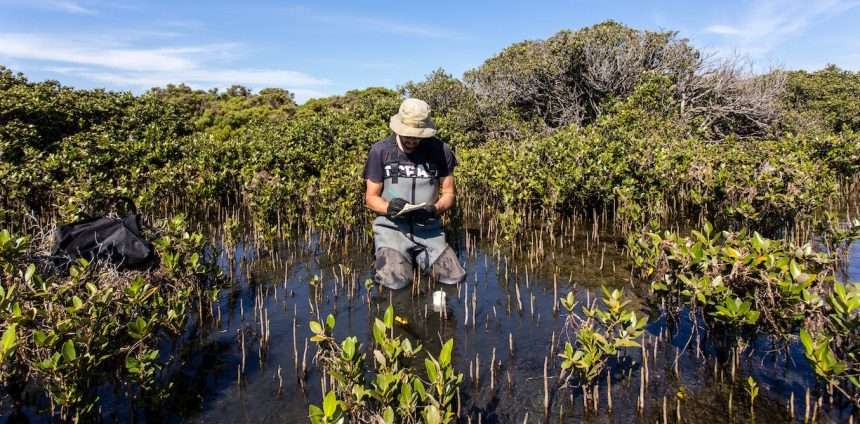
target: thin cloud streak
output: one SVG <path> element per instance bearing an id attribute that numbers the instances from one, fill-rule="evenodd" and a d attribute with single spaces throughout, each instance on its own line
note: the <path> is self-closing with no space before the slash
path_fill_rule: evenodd
<path id="1" fill-rule="evenodd" d="M 72 0 L 1 0 L 0 6 L 11 7 L 24 7 L 34 9 L 38 9 L 55 12 L 83 15 L 93 15 L 98 14 L 96 10 L 83 6 L 80 2 Z"/>
<path id="2" fill-rule="evenodd" d="M 86 8 L 81 5 L 77 2 L 69 0 L 49 0 L 45 2 L 51 8 L 65 12 L 76 14 L 82 14 L 91 15 L 96 13 L 94 10 Z"/>
<path id="3" fill-rule="evenodd" d="M 811 24 L 840 15 L 860 5 L 860 1 L 830 0 L 813 1 L 791 0 L 761 0 L 753 3 L 752 7 L 740 18 L 738 24 L 732 25 L 722 23 L 706 26 L 705 32 L 723 37 L 728 41 L 729 45 L 716 47 L 716 51 L 727 51 L 731 50 L 756 57 L 766 54 L 774 48 L 790 39 L 803 33 Z"/>
<path id="4" fill-rule="evenodd" d="M 198 69 L 187 72 L 138 73 L 134 72 L 108 71 L 83 67 L 44 67 L 44 71 L 83 79 L 123 90 L 130 90 L 139 93 L 154 87 L 163 87 L 169 84 L 184 84 L 197 89 L 226 88 L 235 84 L 242 85 L 255 90 L 272 87 L 277 87 L 286 89 L 295 95 L 297 101 L 302 102 L 310 98 L 326 96 L 330 94 L 324 89 L 331 84 L 328 80 L 319 79 L 300 72 L 271 69 Z"/>
<path id="5" fill-rule="evenodd" d="M 117 85 L 128 85 L 140 87 L 148 87 L 161 86 L 171 83 L 176 84 L 181 83 L 214 86 L 228 86 L 234 84 L 239 84 L 254 87 L 264 87 L 268 86 L 291 87 L 323 86 L 329 84 L 327 80 L 315 78 L 301 72 L 270 69 L 198 69 L 176 73 L 169 72 L 161 73 L 141 73 L 103 72 L 93 71 L 89 69 L 71 69 L 72 74 Z"/>
<path id="6" fill-rule="evenodd" d="M 150 71 L 173 71 L 193 69 L 195 65 L 186 55 L 207 52 L 215 47 L 195 47 L 140 49 L 118 48 L 103 48 L 96 43 L 87 43 L 68 41 L 37 34 L 0 33 L 0 55 L 14 58 L 99 66 L 116 69 Z"/>
<path id="7" fill-rule="evenodd" d="M 226 88 L 236 84 L 245 86 L 257 90 L 264 88 L 275 87 L 283 88 L 294 94 L 298 103 L 316 97 L 324 97 L 329 94 L 321 88 L 329 85 L 329 81 L 315 78 L 299 72 L 267 69 L 247 69 L 225 70 L 199 69 L 192 72 L 147 74 L 135 73 L 99 72 L 86 69 L 73 69 L 66 73 L 106 84 L 122 87 L 130 87 L 135 91 L 139 92 L 155 87 L 163 87 L 169 84 L 185 84 L 191 87 L 200 89 L 221 88 Z M 319 88 L 308 88 L 315 85 Z"/>
<path id="8" fill-rule="evenodd" d="M 363 16 L 353 15 L 318 14 L 303 6 L 291 6 L 284 9 L 290 14 L 340 28 L 346 28 L 354 30 L 378 32 L 403 35 L 421 38 L 456 40 L 463 40 L 468 38 L 464 35 L 446 28 L 410 22 L 400 22 Z"/>
<path id="9" fill-rule="evenodd" d="M 743 35 L 744 31 L 740 29 L 726 25 L 713 25 L 706 27 L 705 32 L 712 33 L 720 35 L 727 35 L 732 36 Z"/>
<path id="10" fill-rule="evenodd" d="M 414 36 L 424 38 L 459 40 L 465 39 L 462 35 L 452 31 L 442 28 L 406 23 L 399 23 L 385 20 L 359 17 L 344 17 L 340 18 L 334 18 L 350 22 L 357 26 L 388 33 Z"/>
<path id="11" fill-rule="evenodd" d="M 242 46 L 234 43 L 200 46 L 184 46 L 149 48 L 135 48 L 112 40 L 108 46 L 97 38 L 71 40 L 57 35 L 10 33 L 0 33 L 0 57 L 18 60 L 48 62 L 40 68 L 51 73 L 77 77 L 86 80 L 99 82 L 123 89 L 146 89 L 171 83 L 185 83 L 192 86 L 215 87 L 227 87 L 236 83 L 252 88 L 281 87 L 296 93 L 297 97 L 323 95 L 322 88 L 330 85 L 330 81 L 293 70 L 247 67 L 232 68 L 223 65 L 223 59 L 231 55 Z"/>

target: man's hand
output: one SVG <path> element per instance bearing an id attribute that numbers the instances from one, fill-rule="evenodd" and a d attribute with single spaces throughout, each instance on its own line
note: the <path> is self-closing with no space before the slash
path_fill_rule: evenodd
<path id="1" fill-rule="evenodd" d="M 407 201 L 401 198 L 392 198 L 388 203 L 386 213 L 389 218 L 394 218 L 408 203 Z"/>
<path id="2" fill-rule="evenodd" d="M 436 206 L 433 204 L 427 204 L 419 208 L 413 209 L 400 216 L 413 218 L 421 221 L 437 217 L 438 213 Z"/>
<path id="3" fill-rule="evenodd" d="M 422 220 L 426 220 L 432 218 L 437 218 L 437 207 L 433 204 L 427 204 L 421 208 L 417 209 L 413 212 L 410 212 L 410 214 L 417 219 Z"/>

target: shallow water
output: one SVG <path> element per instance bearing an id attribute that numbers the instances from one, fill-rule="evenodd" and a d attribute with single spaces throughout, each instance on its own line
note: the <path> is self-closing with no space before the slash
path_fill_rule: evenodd
<path id="1" fill-rule="evenodd" d="M 561 368 L 557 352 L 569 335 L 564 328 L 565 312 L 553 313 L 554 299 L 574 289 L 580 304 L 600 293 L 600 287 L 624 289 L 635 307 L 650 318 L 642 349 L 628 348 L 622 360 L 610 362 L 611 382 L 601 375 L 596 412 L 591 398 L 586 412 L 580 388 L 552 392 L 551 422 L 651 422 L 680 418 L 688 422 L 747 422 L 754 419 L 782 422 L 791 421 L 788 404 L 793 392 L 796 419 L 804 417 L 806 388 L 813 403 L 821 396 L 820 421 L 846 422 L 853 410 L 845 400 L 822 392 L 797 343 L 778 351 L 766 336 L 757 336 L 740 355 L 732 384 L 732 354 L 721 334 L 710 334 L 683 312 L 674 318 L 660 312 L 659 302 L 650 302 L 630 283 L 630 268 L 622 253 L 623 240 L 604 233 L 596 243 L 582 224 L 575 234 L 570 227 L 553 244 L 547 233 L 535 232 L 529 245 L 518 247 L 516 254 L 485 239 L 478 228 L 459 229 L 451 240 L 469 274 L 461 287 L 442 287 L 449 294 L 447 318 L 431 311 L 427 278 L 415 283 L 420 290 L 387 291 L 375 287 L 369 297 L 363 283 L 372 273 L 371 241 L 353 233 L 350 246 L 321 242 L 319 236 L 293 238 L 266 250 L 240 244 L 220 256 L 221 267 L 233 277 L 212 308 L 219 320 L 192 321 L 183 339 L 164 343 L 165 356 L 171 351 L 180 358 L 168 374 L 174 387 L 171 398 L 157 411 L 130 410 L 122 400 L 106 401 L 102 411 L 105 420 L 164 422 L 307 422 L 308 402 L 321 402 L 320 372 L 313 363 L 315 346 L 310 342 L 309 320 L 332 313 L 337 321 L 335 337 L 357 336 L 367 352 L 372 321 L 391 303 L 408 324 L 397 330 L 435 354 L 445 339 L 455 338 L 454 367 L 466 375 L 461 390 L 461 422 L 505 423 L 512 422 L 544 422 L 544 359 L 549 357 L 551 388 Z M 637 411 L 644 350 L 649 366 L 644 412 Z M 760 394 L 752 411 L 744 387 L 750 374 L 760 384 Z M 860 260 L 849 262 L 845 279 L 860 281 Z M 261 316 L 268 320 L 269 344 L 262 350 L 259 340 L 265 328 Z M 848 256 L 860 258 L 860 245 L 854 243 Z M 303 362 L 308 367 L 305 380 L 298 379 Z M 311 301 L 316 290 L 322 291 L 320 304 Z M 612 411 L 608 407 L 607 387 L 611 384 Z M 316 287 L 308 283 L 318 276 Z M 490 365 L 494 361 L 492 383 Z"/>
<path id="2" fill-rule="evenodd" d="M 607 381 L 601 376 L 597 409 L 583 410 L 583 393 L 577 389 L 554 392 L 551 422 L 585 421 L 590 422 L 651 422 L 678 415 L 687 422 L 748 421 L 751 417 L 744 383 L 751 374 L 761 387 L 754 409 L 755 418 L 790 422 L 788 403 L 794 392 L 796 417 L 803 418 L 805 389 L 810 386 L 812 402 L 819 397 L 813 374 L 796 343 L 780 354 L 765 336 L 757 336 L 740 356 L 733 384 L 731 376 L 731 355 L 725 341 L 705 334 L 704 326 L 696 327 L 683 312 L 675 320 L 661 313 L 630 286 L 629 267 L 621 252 L 620 240 L 607 237 L 586 249 L 587 232 L 578 232 L 573 245 L 551 247 L 547 239 L 533 243 L 545 249 L 528 261 L 526 252 L 515 259 L 496 249 L 474 229 L 459 234 L 469 234 L 469 249 L 462 237 L 454 242 L 469 274 L 462 287 L 442 287 L 448 294 L 448 319 L 432 312 L 425 282 L 421 283 L 423 293 L 374 289 L 370 303 L 362 283 L 371 275 L 370 245 L 351 247 L 349 255 L 329 254 L 314 240 L 300 246 L 282 246 L 278 256 L 296 255 L 288 266 L 272 260 L 273 251 L 256 260 L 254 250 L 237 249 L 235 286 L 221 297 L 222 321 L 219 328 L 201 336 L 195 351 L 207 353 L 180 371 L 198 401 L 175 421 L 210 422 L 301 422 L 307 419 L 307 403 L 321 401 L 320 372 L 312 365 L 313 344 L 303 353 L 311 311 L 309 280 L 321 274 L 326 299 L 319 306 L 319 317 L 331 313 L 337 318 L 336 339 L 355 334 L 367 349 L 372 318 L 380 315 L 389 302 L 409 324 L 399 331 L 434 353 L 449 336 L 455 338 L 454 367 L 466 376 L 462 387 L 461 410 L 464 422 L 522 422 L 528 413 L 529 422 L 543 422 L 543 362 L 550 357 L 550 376 L 558 375 L 560 360 L 555 356 L 566 337 L 563 312 L 553 313 L 554 283 L 559 297 L 574 289 L 580 302 L 599 293 L 599 287 L 623 288 L 639 310 L 651 316 L 644 342 L 649 364 L 649 379 L 645 389 L 645 410 L 637 413 L 642 355 L 641 349 L 629 349 L 621 363 L 612 362 L 612 412 L 608 411 Z M 261 330 L 250 309 L 258 299 L 269 313 L 271 341 L 262 362 L 256 336 Z M 824 397 L 820 420 L 846 421 L 852 408 L 838 397 Z M 341 264 L 353 269 L 354 298 L 346 295 L 339 273 Z M 237 329 L 246 328 L 246 364 L 240 383 L 241 351 Z M 297 381 L 296 358 L 310 367 L 303 387 Z M 859 276 L 860 269 L 853 262 L 848 268 L 848 279 Z M 495 364 L 491 389 L 490 362 L 494 356 Z M 855 244 L 851 256 L 860 258 L 860 249 Z M 242 272 L 241 256 L 251 259 Z M 518 306 L 516 290 L 520 290 L 521 311 Z M 293 318 L 297 324 L 294 350 Z M 279 388 L 278 368 L 284 385 Z M 472 371 L 479 362 L 477 379 Z"/>

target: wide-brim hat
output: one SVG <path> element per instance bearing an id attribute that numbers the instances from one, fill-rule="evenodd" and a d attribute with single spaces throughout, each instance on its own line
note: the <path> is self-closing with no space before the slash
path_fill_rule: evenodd
<path id="1" fill-rule="evenodd" d="M 427 103 L 418 99 L 407 99 L 400 104 L 399 113 L 390 117 L 390 128 L 397 134 L 408 137 L 425 138 L 433 137 L 436 133 L 436 128 L 430 116 L 431 109 Z"/>

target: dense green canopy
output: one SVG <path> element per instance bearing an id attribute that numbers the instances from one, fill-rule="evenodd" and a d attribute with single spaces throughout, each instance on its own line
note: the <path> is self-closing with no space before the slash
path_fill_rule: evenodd
<path id="1" fill-rule="evenodd" d="M 775 71 L 762 75 L 749 74 L 733 62 L 710 61 L 674 32 L 640 31 L 611 21 L 576 31 L 562 31 L 547 39 L 515 43 L 458 79 L 439 68 L 422 81 L 405 83 L 399 92 L 372 87 L 297 105 L 288 91 L 271 87 L 255 93 L 244 87 L 204 91 L 181 85 L 154 88 L 143 94 L 73 89 L 54 81 L 34 82 L 3 67 L 0 71 L 0 184 L 2 215 L 7 218 L 30 211 L 59 213 L 64 220 L 98 212 L 103 199 L 126 194 L 149 210 L 168 202 L 208 206 L 246 205 L 261 225 L 279 218 L 296 223 L 327 226 L 362 220 L 361 169 L 368 146 L 388 133 L 387 122 L 404 96 L 422 97 L 432 105 L 441 137 L 454 146 L 461 159 L 459 183 L 465 193 L 499 200 L 494 205 L 500 213 L 514 207 L 544 205 L 562 212 L 577 208 L 613 206 L 622 218 L 639 222 L 665 213 L 665 203 L 678 200 L 743 220 L 761 221 L 769 217 L 789 218 L 812 210 L 836 192 L 836 181 L 854 176 L 859 156 L 860 75 L 831 66 L 815 73 Z"/>

